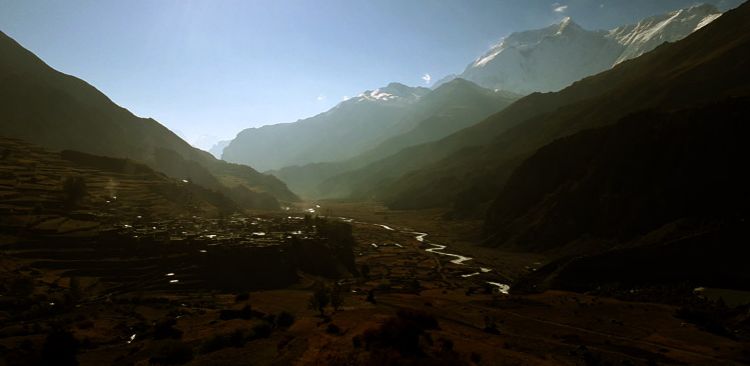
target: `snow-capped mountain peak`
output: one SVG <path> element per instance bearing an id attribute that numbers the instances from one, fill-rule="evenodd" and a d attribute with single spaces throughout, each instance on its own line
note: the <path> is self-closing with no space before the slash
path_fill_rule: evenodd
<path id="1" fill-rule="evenodd" d="M 571 17 L 565 17 L 559 24 L 556 34 L 557 35 L 563 35 L 561 34 L 568 32 L 566 33 L 581 31 L 583 30 L 578 24 L 573 21 Z"/>
<path id="2" fill-rule="evenodd" d="M 476 59 L 469 67 L 484 67 L 491 62 L 497 57 L 507 51 L 511 53 L 515 51 L 522 52 L 531 50 L 553 37 L 573 37 L 578 33 L 583 32 L 587 32 L 576 23 L 569 17 L 565 17 L 560 22 L 541 29 L 513 33 L 503 39 L 482 56 Z M 508 51 L 509 49 L 514 51 Z"/>
<path id="3" fill-rule="evenodd" d="M 652 50 L 664 42 L 673 42 L 681 39 L 711 22 L 722 14 L 712 5 L 698 5 L 643 19 L 638 23 L 619 27 L 608 31 L 592 31 L 583 29 L 569 17 L 565 17 L 558 23 L 539 29 L 513 33 L 506 37 L 473 62 L 458 76 L 490 89 L 497 89 L 520 93 L 528 93 L 536 91 L 553 91 L 561 89 L 582 78 L 604 71 L 626 60 L 634 58 Z"/>

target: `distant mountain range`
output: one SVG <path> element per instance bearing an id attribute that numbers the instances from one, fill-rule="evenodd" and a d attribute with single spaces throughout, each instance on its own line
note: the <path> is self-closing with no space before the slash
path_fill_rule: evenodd
<path id="1" fill-rule="evenodd" d="M 423 96 L 417 101 L 406 107 L 397 123 L 391 126 L 388 132 L 391 136 L 366 149 L 362 149 L 360 153 L 350 158 L 336 161 L 285 167 L 273 173 L 284 181 L 296 192 L 306 197 L 339 196 L 345 195 L 327 182 L 332 177 L 382 159 L 408 147 L 436 140 L 469 126 L 504 108 L 521 96 L 510 93 L 488 90 L 462 79 L 456 79 Z"/>
<path id="2" fill-rule="evenodd" d="M 310 118 L 291 123 L 271 125 L 243 130 L 223 150 L 222 158 L 227 161 L 250 165 L 262 170 L 271 170 L 289 166 L 346 159 L 374 146 L 399 131 L 401 120 L 409 114 L 410 106 L 419 101 L 421 97 L 430 92 L 428 88 L 412 87 L 397 83 L 392 83 L 385 87 L 367 91 L 358 96 L 342 102 L 330 110 Z"/>
<path id="3" fill-rule="evenodd" d="M 587 31 L 568 18 L 559 23 L 543 29 L 514 33 L 469 65 L 462 74 L 445 77 L 436 83 L 433 96 L 426 88 L 411 88 L 396 82 L 384 88 L 368 91 L 317 116 L 292 123 L 245 129 L 224 148 L 222 158 L 228 161 L 247 164 L 263 170 L 271 170 L 295 191 L 309 198 L 353 196 L 360 199 L 375 196 L 372 187 L 383 189 L 392 181 L 411 171 L 444 158 L 443 152 L 453 150 L 450 146 L 421 151 L 402 152 L 410 158 L 401 160 L 401 150 L 440 139 L 476 123 L 493 113 L 501 111 L 516 94 L 558 90 L 578 80 L 605 70 L 650 51 L 662 43 L 679 40 L 710 23 L 722 14 L 712 5 L 700 5 L 644 19 L 636 24 L 619 27 L 608 31 Z M 426 202 L 429 193 L 422 187 L 410 194 L 411 200 Z M 398 200 L 403 207 L 413 207 L 402 197 Z M 445 197 L 429 205 L 445 205 Z M 489 90 L 479 93 L 480 86 Z M 492 95 L 502 91 L 511 91 L 504 94 Z"/>
<path id="4" fill-rule="evenodd" d="M 192 147 L 168 129 L 152 119 L 138 117 L 116 104 L 92 86 L 77 78 L 56 71 L 5 34 L 0 33 L 0 135 L 21 139 L 52 149 L 70 149 L 98 155 L 130 159 L 144 163 L 156 170 L 178 179 L 184 179 L 222 193 L 232 198 L 244 207 L 265 208 L 278 208 L 278 200 L 290 201 L 298 199 L 281 181 L 272 176 L 262 174 L 249 167 L 229 163 L 215 159 L 210 154 Z"/>
<path id="5" fill-rule="evenodd" d="M 665 42 L 675 42 L 708 24 L 720 16 L 721 12 L 713 6 L 704 4 L 644 19 L 636 24 L 628 25 L 605 31 L 591 31 L 583 29 L 568 17 L 557 24 L 541 29 L 514 33 L 505 38 L 486 53 L 467 66 L 464 72 L 457 76 L 474 82 L 483 87 L 510 91 L 522 94 L 536 92 L 557 91 L 583 78 L 606 70 L 622 62 L 639 56 L 650 51 Z M 450 79 L 450 76 L 439 81 L 438 85 Z"/>

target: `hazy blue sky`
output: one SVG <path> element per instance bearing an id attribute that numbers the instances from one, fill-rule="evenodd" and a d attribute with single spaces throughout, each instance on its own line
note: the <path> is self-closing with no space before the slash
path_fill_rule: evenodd
<path id="1" fill-rule="evenodd" d="M 290 122 L 322 112 L 349 96 L 396 81 L 411 85 L 427 85 L 422 76 L 430 74 L 433 82 L 447 74 L 460 72 L 471 61 L 510 32 L 546 26 L 568 15 L 585 28 L 598 29 L 629 23 L 646 16 L 694 4 L 694 0 L 582 0 L 556 1 L 518 0 L 381 0 L 373 1 L 351 0 L 225 0 L 130 0 L 124 1 L 84 0 L 74 1 L 0 0 L 0 29 L 57 69 L 88 81 L 121 105 L 141 116 L 154 118 L 204 149 L 218 138 L 230 138 L 243 128 L 281 122 Z M 713 0 L 713 4 L 734 5 L 740 0 Z"/>

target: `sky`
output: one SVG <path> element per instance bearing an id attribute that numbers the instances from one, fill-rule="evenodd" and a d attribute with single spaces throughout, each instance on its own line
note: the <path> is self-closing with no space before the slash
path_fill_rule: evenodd
<path id="1" fill-rule="evenodd" d="M 161 0 L 0 0 L 0 29 L 56 69 L 88 81 L 120 105 L 139 116 L 154 118 L 197 147 L 207 149 L 219 139 L 231 139 L 244 128 L 298 120 L 323 112 L 348 97 L 394 82 L 427 87 L 449 73 L 458 73 L 500 39 L 513 32 L 544 27 L 569 16 L 586 29 L 606 29 L 697 3 L 692 0 L 381 0 Z M 723 8 L 736 6 L 741 0 L 708 0 Z"/>

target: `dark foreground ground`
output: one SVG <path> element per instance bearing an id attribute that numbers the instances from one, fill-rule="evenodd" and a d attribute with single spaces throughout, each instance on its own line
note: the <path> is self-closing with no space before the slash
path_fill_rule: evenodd
<path id="1" fill-rule="evenodd" d="M 295 208 L 283 214 L 244 214 L 221 219 L 186 218 L 145 223 L 127 221 L 95 226 L 110 235 L 107 240 L 86 239 L 81 230 L 54 234 L 4 235 L 0 266 L 3 291 L 0 297 L 0 365 L 47 364 L 118 365 L 176 364 L 203 365 L 542 365 L 638 365 L 671 364 L 732 365 L 750 363 L 750 344 L 747 331 L 748 308 L 714 304 L 688 289 L 664 289 L 658 301 L 644 290 L 632 294 L 549 291 L 538 293 L 513 293 L 513 282 L 552 260 L 544 255 L 500 252 L 471 245 L 477 239 L 476 222 L 442 222 L 439 212 L 390 212 L 376 206 L 324 203 Z M 353 229 L 352 260 L 328 242 L 331 232 L 321 235 L 317 227 L 325 224 L 304 219 L 304 213 L 328 216 L 328 222 L 347 222 Z M 309 306 L 313 293 L 333 295 L 344 300 L 322 309 Z M 435 244 L 448 246 L 434 253 Z M 505 285 L 511 285 L 510 294 L 504 294 Z M 315 290 L 325 285 L 330 291 Z"/>

